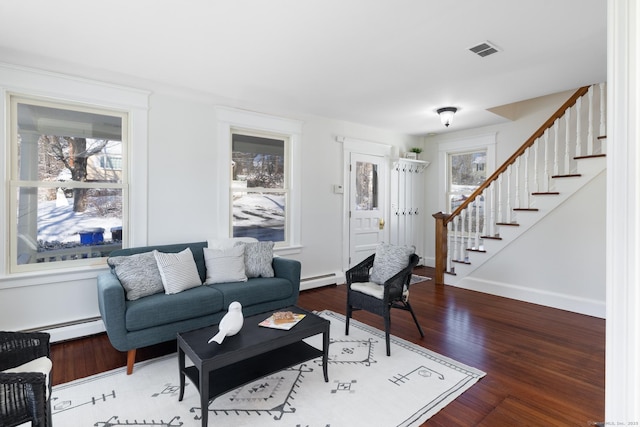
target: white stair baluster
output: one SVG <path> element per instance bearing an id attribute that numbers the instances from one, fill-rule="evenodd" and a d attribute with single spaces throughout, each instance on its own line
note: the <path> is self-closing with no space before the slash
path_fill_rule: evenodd
<path id="1" fill-rule="evenodd" d="M 453 250 L 455 246 L 455 237 L 453 234 L 453 224 L 454 220 L 447 223 L 447 254 L 446 267 L 446 271 L 453 273 L 454 269 L 452 261 L 452 256 Z"/>
<path id="2" fill-rule="evenodd" d="M 467 249 L 473 249 L 473 205 L 474 204 L 470 203 L 465 210 L 467 211 Z M 467 252 L 466 258 L 470 257 L 469 256 L 469 253 Z"/>
<path id="3" fill-rule="evenodd" d="M 455 260 L 460 261 L 460 248 L 462 239 L 461 222 L 461 214 L 455 218 L 456 222 L 456 227 L 457 233 L 456 231 L 455 253 Z"/>
<path id="4" fill-rule="evenodd" d="M 495 192 L 496 182 L 495 180 L 490 184 L 489 191 L 490 200 L 485 200 L 485 211 L 488 203 L 490 209 L 488 223 L 486 226 L 488 231 L 484 235 L 492 236 L 496 237 L 495 224 L 496 220 L 495 209 Z"/>
<path id="5" fill-rule="evenodd" d="M 593 98 L 594 92 L 594 88 L 592 84 L 588 91 L 588 118 L 587 141 L 587 155 L 594 155 L 594 143 L 593 126 L 594 128 L 593 119 L 593 108 L 594 108 L 593 104 L 594 102 Z"/>
<path id="6" fill-rule="evenodd" d="M 599 136 L 606 136 L 606 126 L 605 122 L 606 118 L 605 107 L 606 107 L 605 86 L 604 82 L 599 84 L 600 94 L 600 117 Z"/>
<path id="7" fill-rule="evenodd" d="M 487 206 L 489 189 L 485 188 L 482 194 L 482 227 L 480 232 L 480 236 L 487 236 Z M 484 246 L 483 241 L 479 245 L 479 249 L 484 250 Z"/>
<path id="8" fill-rule="evenodd" d="M 479 194 L 474 201 L 475 207 L 475 217 L 476 221 L 475 232 L 475 248 L 480 249 L 480 196 Z"/>
<path id="9" fill-rule="evenodd" d="M 526 149 L 524 156 L 525 156 L 524 165 L 525 163 L 524 174 L 524 184 L 523 191 L 525 199 L 524 207 L 529 208 L 530 201 L 529 200 L 529 156 L 531 147 Z"/>
<path id="10" fill-rule="evenodd" d="M 575 156 L 581 156 L 581 145 L 582 141 L 581 140 L 582 136 L 581 121 L 582 97 L 581 97 L 576 100 L 576 139 L 575 152 Z"/>
<path id="11" fill-rule="evenodd" d="M 511 183 L 512 169 L 512 165 L 507 166 L 507 174 L 506 203 L 506 207 L 505 205 L 507 220 L 506 219 L 507 224 L 512 222 L 511 199 Z"/>
<path id="12" fill-rule="evenodd" d="M 540 139 L 541 138 L 537 138 L 533 145 L 534 155 L 534 167 L 533 165 L 534 172 L 534 189 L 535 193 L 540 191 L 539 180 L 539 172 L 538 167 L 539 169 L 538 155 L 539 147 L 538 147 Z"/>
<path id="13" fill-rule="evenodd" d="M 549 150 L 549 128 L 544 133 L 544 167 L 545 191 L 548 192 L 549 190 L 549 179 L 550 181 L 549 166 L 550 155 Z"/>
<path id="14" fill-rule="evenodd" d="M 558 137 L 559 133 L 560 121 L 558 118 L 554 123 L 554 162 L 553 175 L 558 175 L 559 173 L 559 156 L 558 149 L 559 151 L 558 142 Z"/>
<path id="15" fill-rule="evenodd" d="M 502 198 L 502 185 L 504 173 L 501 173 L 498 178 L 497 201 L 498 215 L 496 223 L 497 222 L 504 222 L 503 219 Z"/>
<path id="16" fill-rule="evenodd" d="M 570 172 L 570 129 L 571 107 L 565 111 L 565 137 L 564 146 L 565 150 L 564 161 L 564 167 L 563 174 L 568 175 Z"/>
<path id="17" fill-rule="evenodd" d="M 515 198 L 514 207 L 516 208 L 520 208 L 520 183 L 519 185 L 520 177 L 520 171 L 521 157 L 523 156 L 519 156 L 516 160 L 515 167 L 515 184 L 514 182 Z"/>

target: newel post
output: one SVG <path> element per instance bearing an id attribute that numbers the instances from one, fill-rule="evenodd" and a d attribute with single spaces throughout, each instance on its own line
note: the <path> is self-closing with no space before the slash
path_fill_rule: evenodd
<path id="1" fill-rule="evenodd" d="M 446 270 L 447 252 L 448 248 L 447 247 L 448 238 L 447 233 L 447 226 L 445 222 L 449 217 L 451 215 L 441 212 L 432 215 L 435 219 L 435 275 L 434 279 L 436 284 L 444 284 L 444 275 Z"/>

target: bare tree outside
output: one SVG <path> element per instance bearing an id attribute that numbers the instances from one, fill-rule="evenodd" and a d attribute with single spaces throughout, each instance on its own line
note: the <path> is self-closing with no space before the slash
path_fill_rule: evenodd
<path id="1" fill-rule="evenodd" d="M 88 145 L 87 138 L 65 137 L 48 135 L 44 135 L 40 138 L 45 145 L 45 156 L 49 156 L 60 163 L 54 167 L 48 162 L 44 162 L 44 166 L 48 164 L 52 171 L 56 171 L 58 176 L 61 170 L 60 165 L 69 170 L 71 174 L 71 180 L 79 182 L 87 182 L 87 176 L 88 158 L 101 152 L 109 142 L 109 140 L 92 140 Z M 87 188 L 74 188 L 73 193 L 73 208 L 74 212 L 84 212 L 87 208 Z"/>

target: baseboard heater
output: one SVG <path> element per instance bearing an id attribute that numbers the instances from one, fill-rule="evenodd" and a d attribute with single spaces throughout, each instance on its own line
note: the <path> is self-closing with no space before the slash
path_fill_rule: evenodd
<path id="1" fill-rule="evenodd" d="M 59 342 L 100 333 L 105 332 L 104 324 L 100 316 L 91 318 L 84 319 L 36 328 L 27 331 L 25 332 L 35 331 L 48 332 L 51 336 L 51 342 Z"/>
<path id="2" fill-rule="evenodd" d="M 306 290 L 328 285 L 339 284 L 344 283 L 344 274 L 340 272 L 341 273 L 331 273 L 322 275 L 307 277 L 301 279 L 300 290 Z"/>

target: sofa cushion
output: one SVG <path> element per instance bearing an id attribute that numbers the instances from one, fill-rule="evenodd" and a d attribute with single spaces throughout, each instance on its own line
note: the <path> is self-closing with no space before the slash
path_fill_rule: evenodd
<path id="1" fill-rule="evenodd" d="M 289 280 L 281 278 L 274 277 L 272 278 L 253 278 L 243 283 L 224 283 L 204 286 L 214 288 L 223 294 L 223 306 L 227 307 L 231 302 L 236 301 L 240 302 L 243 307 L 248 307 L 257 304 L 289 298 L 294 292 L 293 286 Z"/>
<path id="2" fill-rule="evenodd" d="M 126 299 L 133 300 L 164 291 L 161 275 L 153 252 L 145 252 L 147 253 L 134 254 L 127 256 L 108 257 L 107 263 L 115 270 L 115 273 L 126 292 Z"/>
<path id="3" fill-rule="evenodd" d="M 228 306 L 223 304 L 223 294 L 216 289 L 208 286 L 200 286 L 180 293 L 169 295 L 162 293 L 153 295 L 134 301 L 126 301 L 125 323 L 127 331 L 135 331 L 161 325 L 168 324 L 212 314 L 224 310 Z"/>
<path id="4" fill-rule="evenodd" d="M 206 284 L 210 284 L 230 282 L 244 282 L 248 280 L 245 274 L 244 246 L 239 246 L 226 249 L 216 249 L 204 248 L 205 263 L 207 268 Z"/>
<path id="5" fill-rule="evenodd" d="M 175 294 L 202 284 L 197 269 L 191 250 L 188 248 L 178 253 L 164 253 L 154 250 L 153 252 L 156 259 L 166 294 Z"/>

